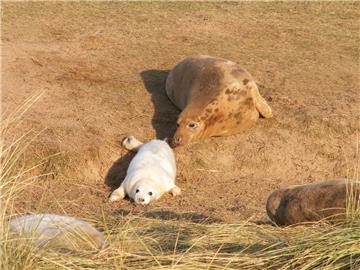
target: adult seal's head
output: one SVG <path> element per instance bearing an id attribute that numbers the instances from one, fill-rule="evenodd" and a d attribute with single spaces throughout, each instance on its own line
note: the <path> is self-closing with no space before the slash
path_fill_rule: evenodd
<path id="1" fill-rule="evenodd" d="M 175 146 L 187 144 L 192 141 L 213 136 L 225 136 L 237 133 L 248 128 L 256 122 L 259 117 L 259 113 L 264 117 L 268 118 L 272 116 L 272 112 L 269 106 L 259 93 L 257 86 L 252 77 L 246 70 L 236 63 L 225 59 L 208 56 L 197 56 L 187 58 L 177 64 L 170 72 L 166 82 L 166 92 L 171 101 L 182 111 L 178 119 L 176 132 L 173 138 L 172 145 Z"/>

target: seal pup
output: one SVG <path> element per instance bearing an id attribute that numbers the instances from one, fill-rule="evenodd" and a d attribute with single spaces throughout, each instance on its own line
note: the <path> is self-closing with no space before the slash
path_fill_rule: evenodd
<path id="1" fill-rule="evenodd" d="M 203 55 L 186 58 L 177 64 L 170 72 L 166 81 L 166 92 L 170 100 L 182 111 L 177 120 L 177 128 L 172 141 L 172 146 L 184 145 L 189 143 L 194 140 L 201 139 L 212 136 L 225 136 L 238 133 L 252 126 L 257 120 L 260 114 L 266 118 L 272 117 L 272 110 L 265 100 L 260 94 L 257 86 L 251 75 L 242 67 L 237 63 L 221 58 Z"/>
<path id="2" fill-rule="evenodd" d="M 9 222 L 9 231 L 18 237 L 34 240 L 35 245 L 38 247 L 44 247 L 44 246 L 52 248 L 74 250 L 83 249 L 88 250 L 99 249 L 103 247 L 104 243 L 104 237 L 103 233 L 94 228 L 92 225 L 78 218 L 51 214 L 31 214 L 12 218 Z"/>
<path id="3" fill-rule="evenodd" d="M 175 158 L 172 150 L 169 146 L 166 141 L 158 140 L 152 140 L 145 144 L 139 141 L 131 135 L 130 137 L 125 138 L 122 144 L 127 150 L 137 151 L 137 153 L 130 163 L 126 176 L 119 188 L 113 191 L 109 199 L 110 202 L 116 201 L 122 199 L 127 195 L 137 204 L 147 205 L 152 201 L 159 199 L 164 193 L 169 192 L 174 196 L 181 194 L 181 189 L 175 185 L 176 169 Z"/>
<path id="4" fill-rule="evenodd" d="M 353 180 L 348 180 L 343 179 L 339 180 L 334 180 L 319 182 L 276 190 L 271 193 L 267 200 L 266 209 L 269 219 L 277 225 L 290 225 L 308 222 L 315 222 L 320 220 L 339 221 L 344 220 L 346 216 L 346 209 L 350 199 L 355 201 L 359 199 L 360 187 L 360 182 Z"/>

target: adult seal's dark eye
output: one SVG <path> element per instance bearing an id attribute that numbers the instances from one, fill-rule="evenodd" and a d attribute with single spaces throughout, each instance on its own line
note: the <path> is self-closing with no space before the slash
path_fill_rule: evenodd
<path id="1" fill-rule="evenodd" d="M 139 191 L 139 189 L 136 189 L 136 193 L 140 192 Z"/>
<path id="2" fill-rule="evenodd" d="M 148 192 L 148 193 L 151 197 L 153 194 L 152 192 Z"/>
<path id="3" fill-rule="evenodd" d="M 198 127 L 198 123 L 197 123 L 192 122 L 188 124 L 188 127 L 192 129 L 194 129 Z"/>

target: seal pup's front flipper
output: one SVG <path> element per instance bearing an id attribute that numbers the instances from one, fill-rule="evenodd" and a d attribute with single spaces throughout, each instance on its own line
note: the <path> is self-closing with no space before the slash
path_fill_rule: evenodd
<path id="1" fill-rule="evenodd" d="M 110 194 L 109 202 L 112 202 L 120 200 L 125 198 L 126 192 L 125 194 L 125 190 L 122 184 L 121 183 L 120 187 L 113 191 L 111 195 Z"/>
<path id="2" fill-rule="evenodd" d="M 175 185 L 170 191 L 170 193 L 174 196 L 182 195 L 181 194 L 181 189 Z"/>

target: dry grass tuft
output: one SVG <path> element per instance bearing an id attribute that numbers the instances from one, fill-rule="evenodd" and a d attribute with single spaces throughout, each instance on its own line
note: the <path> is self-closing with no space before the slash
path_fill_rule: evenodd
<path id="1" fill-rule="evenodd" d="M 108 234 L 108 246 L 98 253 L 57 253 L 50 251 L 35 258 L 36 268 L 55 269 L 153 269 L 330 269 L 357 269 L 360 265 L 360 248 L 358 244 L 360 237 L 360 222 L 340 226 L 316 225 L 309 227 L 299 227 L 279 228 L 266 225 L 259 226 L 252 223 L 242 222 L 238 224 L 195 224 L 190 222 L 176 221 L 167 221 L 129 216 L 120 220 L 113 219 L 100 222 Z"/>
<path id="2" fill-rule="evenodd" d="M 0 173 L 0 269 L 30 269 L 37 261 L 39 254 L 31 243 L 31 241 L 22 241 L 25 239 L 13 239 L 6 221 L 16 213 L 14 203 L 19 193 L 32 183 L 36 179 L 42 176 L 31 176 L 30 172 L 38 166 L 27 166 L 22 162 L 24 154 L 35 136 L 32 131 L 24 133 L 20 138 L 13 137 L 13 130 L 17 128 L 23 119 L 23 116 L 30 107 L 41 97 L 42 92 L 26 100 L 23 105 L 16 110 L 10 113 L 6 116 L 2 115 L 0 131 L 1 135 L 0 142 L 0 160 L 1 164 Z"/>

